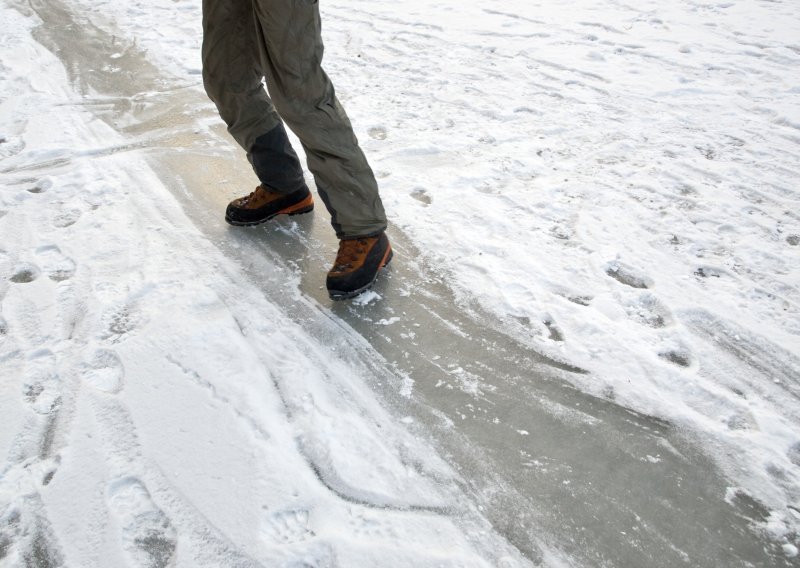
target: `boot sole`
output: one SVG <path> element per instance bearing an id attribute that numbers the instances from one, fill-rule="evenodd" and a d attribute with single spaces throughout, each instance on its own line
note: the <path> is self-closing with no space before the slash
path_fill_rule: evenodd
<path id="1" fill-rule="evenodd" d="M 296 204 L 274 213 L 262 219 L 251 221 L 237 221 L 230 218 L 226 215 L 225 220 L 228 224 L 235 226 L 255 226 L 266 222 L 274 218 L 279 215 L 286 214 L 284 215 L 292 216 L 311 212 L 314 208 L 314 204 L 312 195 L 308 195 L 304 200 Z"/>
<path id="2" fill-rule="evenodd" d="M 377 279 L 380 273 L 389 263 L 393 257 L 393 252 L 390 244 L 388 249 L 372 281 L 360 288 L 352 291 L 346 291 L 328 290 L 330 299 L 336 301 L 350 299 L 357 296 L 371 288 Z"/>

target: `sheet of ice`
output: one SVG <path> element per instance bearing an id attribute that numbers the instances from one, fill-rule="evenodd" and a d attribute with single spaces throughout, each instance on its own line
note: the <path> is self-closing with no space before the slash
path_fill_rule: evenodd
<path id="1" fill-rule="evenodd" d="M 0 185 L 0 449 L 5 458 L 0 469 L 0 566 L 75 566 L 520 566 L 525 564 L 458 495 L 458 475 L 375 401 L 361 377 L 289 320 L 248 283 L 242 272 L 199 234 L 135 148 L 93 115 L 70 85 L 61 62 L 30 37 L 38 18 L 0 4 L 4 31 L 0 41 L 0 122 L 3 134 Z"/>

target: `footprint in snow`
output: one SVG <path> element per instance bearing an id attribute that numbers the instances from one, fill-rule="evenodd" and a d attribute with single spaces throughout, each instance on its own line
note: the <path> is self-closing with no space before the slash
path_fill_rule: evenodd
<path id="1" fill-rule="evenodd" d="M 673 364 L 686 369 L 692 365 L 693 359 L 691 352 L 687 349 L 681 349 L 670 349 L 658 353 L 659 357 Z"/>
<path id="2" fill-rule="evenodd" d="M 57 228 L 66 228 L 76 223 L 81 216 L 81 211 L 77 209 L 73 209 L 60 212 L 52 219 L 53 226 Z"/>
<path id="3" fill-rule="evenodd" d="M 43 193 L 50 189 L 53 185 L 52 180 L 48 178 L 44 178 L 39 180 L 35 185 L 27 189 L 28 192 L 36 194 Z"/>
<path id="4" fill-rule="evenodd" d="M 547 319 L 542 322 L 548 330 L 549 334 L 549 339 L 560 342 L 564 341 L 564 336 L 563 332 L 557 324 L 551 319 Z"/>
<path id="5" fill-rule="evenodd" d="M 650 277 L 638 270 L 625 264 L 616 261 L 606 264 L 605 273 L 619 282 L 630 287 L 641 289 L 648 289 L 652 287 L 654 283 Z"/>
<path id="6" fill-rule="evenodd" d="M 92 355 L 83 363 L 82 370 L 82 377 L 85 382 L 91 386 L 101 391 L 112 394 L 118 392 L 122 389 L 125 372 L 122 362 L 115 351 L 101 348 L 94 351 Z"/>
<path id="7" fill-rule="evenodd" d="M 566 299 L 573 303 L 583 306 L 589 306 L 594 298 L 593 296 L 587 294 L 583 295 L 577 294 L 566 295 Z"/>
<path id="8" fill-rule="evenodd" d="M 7 158 L 15 155 L 22 151 L 25 147 L 25 143 L 21 137 L 13 136 L 8 137 L 4 136 L 0 136 L 0 158 Z"/>
<path id="9" fill-rule="evenodd" d="M 45 349 L 35 351 L 29 355 L 25 365 L 25 374 L 23 384 L 23 399 L 34 412 L 41 415 L 47 415 L 57 410 L 61 404 L 61 381 L 56 369 L 56 358 L 52 351 Z"/>
<path id="10" fill-rule="evenodd" d="M 424 188 L 415 188 L 410 194 L 411 197 L 427 206 L 432 203 L 432 198 Z"/>
<path id="11" fill-rule="evenodd" d="M 127 335 L 135 330 L 142 322 L 143 318 L 141 314 L 135 307 L 133 303 L 127 302 L 116 306 L 106 311 L 103 315 L 103 325 L 105 329 L 102 333 L 102 337 L 116 343 L 124 339 Z"/>
<path id="12" fill-rule="evenodd" d="M 51 482 L 55 475 L 60 465 L 61 461 L 60 456 L 56 456 L 51 462 L 49 467 L 43 472 L 42 480 L 41 482 L 43 486 L 47 486 Z"/>
<path id="13" fill-rule="evenodd" d="M 315 533 L 309 528 L 309 511 L 304 509 L 289 509 L 276 512 L 272 514 L 267 518 L 264 530 L 265 537 L 271 542 L 278 545 L 287 544 L 292 544 L 304 541 L 315 536 Z"/>
<path id="14" fill-rule="evenodd" d="M 718 279 L 728 274 L 726 270 L 712 266 L 706 265 L 704 266 L 699 266 L 693 273 L 695 277 L 706 279 L 716 278 Z"/>
<path id="15" fill-rule="evenodd" d="M 41 270 L 36 265 L 25 262 L 16 266 L 9 280 L 12 282 L 20 284 L 29 283 L 34 281 L 41 275 Z"/>
<path id="16" fill-rule="evenodd" d="M 754 430 L 758 430 L 757 421 L 750 411 L 745 410 L 734 413 L 726 419 L 726 424 L 729 429 L 737 431 Z"/>
<path id="17" fill-rule="evenodd" d="M 695 146 L 696 150 L 701 153 L 702 156 L 708 160 L 713 160 L 717 158 L 717 153 L 712 147 L 708 145 L 702 146 Z"/>
<path id="18" fill-rule="evenodd" d="M 177 541 L 177 534 L 169 519 L 153 501 L 144 483 L 135 477 L 130 476 L 113 481 L 109 487 L 109 507 L 120 522 L 123 545 L 134 565 L 149 568 L 165 568 L 173 564 Z"/>
<path id="19" fill-rule="evenodd" d="M 673 323 L 673 318 L 669 310 L 660 300 L 650 293 L 643 293 L 636 298 L 625 305 L 625 310 L 629 317 L 638 323 L 657 329 L 662 328 Z"/>
<path id="20" fill-rule="evenodd" d="M 63 281 L 71 278 L 75 271 L 76 267 L 75 263 L 69 258 L 63 255 L 59 247 L 55 245 L 45 245 L 36 249 L 36 254 L 41 268 L 50 279 L 57 282 Z"/>
<path id="21" fill-rule="evenodd" d="M 574 235 L 574 231 L 572 227 L 567 225 L 561 224 L 556 224 L 550 228 L 550 234 L 554 237 L 561 240 L 571 240 Z"/>
<path id="22" fill-rule="evenodd" d="M 385 128 L 381 127 L 373 127 L 368 130 L 368 133 L 371 138 L 378 140 L 385 140 L 387 136 L 387 132 Z"/>
<path id="23" fill-rule="evenodd" d="M 395 540 L 398 536 L 391 526 L 382 522 L 376 512 L 366 511 L 355 509 L 350 511 L 350 516 L 348 523 L 355 536 L 371 541 L 378 539 Z"/>

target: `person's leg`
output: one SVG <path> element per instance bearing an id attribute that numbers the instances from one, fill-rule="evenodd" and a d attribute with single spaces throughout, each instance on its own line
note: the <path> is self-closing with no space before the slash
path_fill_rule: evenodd
<path id="1" fill-rule="evenodd" d="M 307 189 L 300 160 L 292 147 L 282 121 L 273 129 L 257 138 L 247 154 L 248 159 L 262 184 L 271 188 L 280 193 L 288 193 L 303 189 Z"/>
<path id="2" fill-rule="evenodd" d="M 261 54 L 261 66 L 266 78 L 268 91 L 279 114 L 299 138 L 306 152 L 309 168 L 314 175 L 319 193 L 331 214 L 333 226 L 339 238 L 345 239 L 378 235 L 386 229 L 386 218 L 372 170 L 359 146 L 348 118 L 336 97 L 333 86 L 321 66 L 323 50 L 318 0 L 253 0 L 258 24 L 258 43 Z"/>
<path id="3" fill-rule="evenodd" d="M 203 0 L 203 40 L 202 53 L 204 86 L 209 97 L 215 104 L 231 135 L 242 146 L 260 181 L 265 185 L 281 193 L 289 193 L 305 187 L 302 169 L 298 157 L 292 148 L 283 125 L 262 84 L 261 58 L 257 40 L 257 30 L 252 0 Z"/>

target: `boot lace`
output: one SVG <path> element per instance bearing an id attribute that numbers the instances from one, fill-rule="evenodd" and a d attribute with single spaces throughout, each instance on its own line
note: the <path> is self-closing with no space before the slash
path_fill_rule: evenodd
<path id="1" fill-rule="evenodd" d="M 343 272 L 351 268 L 358 259 L 367 252 L 368 240 L 364 239 L 349 239 L 345 240 L 341 240 L 336 259 L 331 272 Z"/>
<path id="2" fill-rule="evenodd" d="M 257 189 L 251 192 L 246 196 L 242 197 L 238 199 L 238 205 L 242 207 L 246 207 L 250 202 L 253 198 L 258 188 L 255 188 Z"/>
<path id="3" fill-rule="evenodd" d="M 248 205 L 252 201 L 255 196 L 257 192 L 262 191 L 266 194 L 269 195 L 269 190 L 262 185 L 259 185 L 251 192 L 245 197 L 241 198 L 241 204 L 244 206 Z"/>

